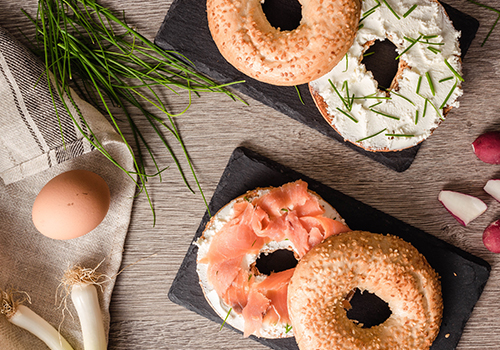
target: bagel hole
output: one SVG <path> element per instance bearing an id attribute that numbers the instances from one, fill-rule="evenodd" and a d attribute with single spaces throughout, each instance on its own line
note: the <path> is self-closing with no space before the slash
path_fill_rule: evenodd
<path id="1" fill-rule="evenodd" d="M 390 40 L 376 40 L 365 52 L 362 61 L 367 70 L 371 71 L 378 84 L 378 89 L 383 90 L 390 88 L 392 82 L 398 70 L 399 63 L 399 59 L 395 60 L 398 55 L 396 47 Z"/>
<path id="2" fill-rule="evenodd" d="M 296 0 L 265 0 L 261 5 L 264 13 L 268 21 L 274 28 L 278 28 L 283 31 L 290 31 L 296 29 L 300 24 L 302 17 L 302 5 Z"/>
<path id="3" fill-rule="evenodd" d="M 390 317 L 391 313 L 392 313 L 387 303 L 374 294 L 367 291 L 362 292 L 356 288 L 346 297 L 346 301 L 350 304 L 350 308 L 347 311 L 347 317 L 355 322 L 360 324 L 364 328 L 369 328 L 381 324 Z"/>
<path id="4" fill-rule="evenodd" d="M 279 272 L 287 270 L 295 267 L 298 262 L 293 252 L 289 250 L 285 249 L 281 249 L 267 254 L 264 253 L 259 256 L 256 262 L 255 266 L 260 273 L 264 274 L 269 276 L 272 272 Z"/>

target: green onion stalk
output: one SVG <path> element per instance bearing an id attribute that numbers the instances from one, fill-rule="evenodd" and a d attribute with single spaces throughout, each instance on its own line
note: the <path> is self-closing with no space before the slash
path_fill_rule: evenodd
<path id="1" fill-rule="evenodd" d="M 147 121 L 146 125 L 155 132 L 170 155 L 188 189 L 194 193 L 177 157 L 164 134 L 170 134 L 180 146 L 194 180 L 208 209 L 207 202 L 195 173 L 194 168 L 174 120 L 178 116 L 183 114 L 191 105 L 192 93 L 198 96 L 203 92 L 213 92 L 224 93 L 234 100 L 242 100 L 226 89 L 230 84 L 219 84 L 197 72 L 191 62 L 175 52 L 162 50 L 127 24 L 123 16 L 118 16 L 93 0 L 39 0 L 35 19 L 23 10 L 24 14 L 31 20 L 36 29 L 33 51 L 45 61 L 48 85 L 58 120 L 59 112 L 55 102 L 58 97 L 84 137 L 109 160 L 135 180 L 139 191 L 146 194 L 155 222 L 154 208 L 146 186 L 148 178 L 157 176 L 161 179 L 161 174 L 166 168 L 160 168 L 150 147 L 129 110 L 134 107 L 141 112 L 140 117 Z M 71 88 L 77 91 L 82 98 L 92 103 L 107 117 L 129 149 L 134 161 L 134 170 L 126 169 L 118 163 L 99 141 L 75 103 Z M 177 95 L 183 90 L 188 92 L 187 106 L 181 113 L 172 114 L 159 96 L 158 89 L 165 89 Z M 128 143 L 121 128 L 126 128 L 133 134 L 133 147 Z M 156 169 L 151 173 L 146 172 L 146 159 L 151 159 Z M 121 111 L 117 117 L 111 110 Z M 70 111 L 75 108 L 77 116 Z M 64 96 L 71 102 L 65 103 Z M 156 110 L 159 116 L 149 110 Z M 84 124 L 81 128 L 77 120 Z"/>

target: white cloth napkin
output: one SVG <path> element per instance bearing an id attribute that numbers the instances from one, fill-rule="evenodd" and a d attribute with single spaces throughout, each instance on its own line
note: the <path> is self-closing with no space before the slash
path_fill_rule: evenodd
<path id="1" fill-rule="evenodd" d="M 47 84 L 45 66 L 36 57 L 5 30 L 0 27 L 0 289 L 14 289 L 29 293 L 32 303 L 29 307 L 52 324 L 56 329 L 60 327 L 62 334 L 75 349 L 83 349 L 79 320 L 69 298 L 68 307 L 74 319 L 66 312 L 65 319 L 58 304 L 61 300 L 56 295 L 64 270 L 76 264 L 92 269 L 104 260 L 98 271 L 113 278 L 119 270 L 136 187 L 133 180 L 109 161 L 82 136 L 63 107 L 61 100 L 57 101 L 60 123 L 56 116 Z M 107 216 L 99 226 L 87 235 L 68 241 L 53 240 L 38 233 L 31 220 L 31 207 L 38 193 L 45 184 L 56 175 L 72 169 L 84 169 L 92 171 L 104 178 L 110 188 L 111 204 Z M 132 158 L 126 146 L 108 122 L 97 110 L 74 95 L 78 106 L 87 121 L 99 140 L 118 162 L 127 169 L 133 170 Z M 46 349 L 45 345 L 33 335 L 11 324 L 0 314 L 0 349 Z M 99 293 L 106 329 L 109 330 L 109 305 L 115 279 L 103 284 Z"/>

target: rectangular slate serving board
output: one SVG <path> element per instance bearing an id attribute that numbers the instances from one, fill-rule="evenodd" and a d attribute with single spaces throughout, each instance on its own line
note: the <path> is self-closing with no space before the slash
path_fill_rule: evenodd
<path id="1" fill-rule="evenodd" d="M 335 208 L 352 230 L 363 230 L 379 233 L 388 233 L 398 236 L 411 243 L 426 257 L 428 261 L 441 277 L 444 306 L 444 313 L 440 332 L 431 348 L 433 350 L 453 350 L 458 343 L 465 325 L 475 304 L 479 298 L 487 281 L 491 268 L 487 262 L 420 230 L 303 175 L 264 157 L 246 148 L 237 148 L 233 153 L 222 176 L 209 205 L 211 213 L 215 213 L 231 200 L 244 193 L 257 187 L 277 186 L 299 179 L 306 181 L 310 189 L 316 192 Z M 215 322 L 222 323 L 222 319 L 215 313 L 205 299 L 199 283 L 196 267 L 197 248 L 193 243 L 188 250 L 168 293 L 170 300 Z M 282 350 L 299 350 L 294 339 L 263 339 L 251 336 L 257 341 L 273 349 Z M 201 236 L 209 217 L 206 212 L 194 237 L 193 242 Z"/>
<path id="2" fill-rule="evenodd" d="M 294 87 L 275 86 L 260 82 L 250 78 L 237 70 L 225 60 L 219 52 L 211 36 L 208 26 L 205 0 L 174 0 L 170 7 L 155 39 L 155 43 L 160 47 L 167 50 L 173 50 L 183 55 L 193 63 L 197 70 L 217 81 L 223 83 L 245 80 L 245 83 L 231 86 L 236 90 L 275 109 L 329 137 L 344 143 L 349 147 L 395 171 L 401 172 L 409 168 L 419 149 L 419 145 L 402 151 L 394 152 L 369 152 L 343 139 L 322 117 L 310 95 L 307 84 L 297 86 L 305 104 L 302 104 Z M 461 12 L 443 3 L 455 27 L 463 33 L 460 40 L 463 59 L 479 27 L 479 22 L 472 17 Z M 269 8 L 266 12 L 269 19 L 276 11 L 280 14 L 291 6 L 299 6 L 297 1 L 293 2 L 286 0 L 267 0 L 265 4 L 270 3 Z M 379 71 L 382 75 L 385 71 L 383 66 L 372 66 L 372 72 Z"/>

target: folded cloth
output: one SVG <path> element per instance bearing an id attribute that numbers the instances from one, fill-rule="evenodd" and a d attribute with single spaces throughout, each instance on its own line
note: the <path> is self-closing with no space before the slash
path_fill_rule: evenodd
<path id="1" fill-rule="evenodd" d="M 105 327 L 109 330 L 109 306 L 115 279 L 120 267 L 124 242 L 128 228 L 136 185 L 134 177 L 130 177 L 101 154 L 82 134 L 63 106 L 63 101 L 56 97 L 57 117 L 48 86 L 45 65 L 5 30 L 0 27 L 0 289 L 13 289 L 27 293 L 32 298 L 30 308 L 58 329 L 75 349 L 83 349 L 80 325 L 75 309 L 68 298 L 66 315 L 63 319 L 63 309 L 59 304 L 62 300 L 60 282 L 65 270 L 74 265 L 93 268 L 102 263 L 97 271 L 112 278 L 99 289 L 100 303 L 104 317 Z M 111 204 L 107 215 L 101 224 L 87 235 L 67 241 L 52 240 L 38 233 L 31 220 L 31 208 L 38 193 L 47 182 L 58 174 L 72 169 L 86 169 L 98 174 L 109 184 L 111 195 Z M 98 140 L 119 164 L 126 169 L 133 170 L 133 160 L 128 148 L 104 117 L 97 110 L 73 93 L 76 104 Z M 45 345 L 33 335 L 9 323 L 6 318 L 0 315 L 0 346 L 1 350 L 18 349 L 44 349 Z M 78 119 L 82 131 L 87 127 Z M 74 110 L 72 116 L 79 116 Z"/>

